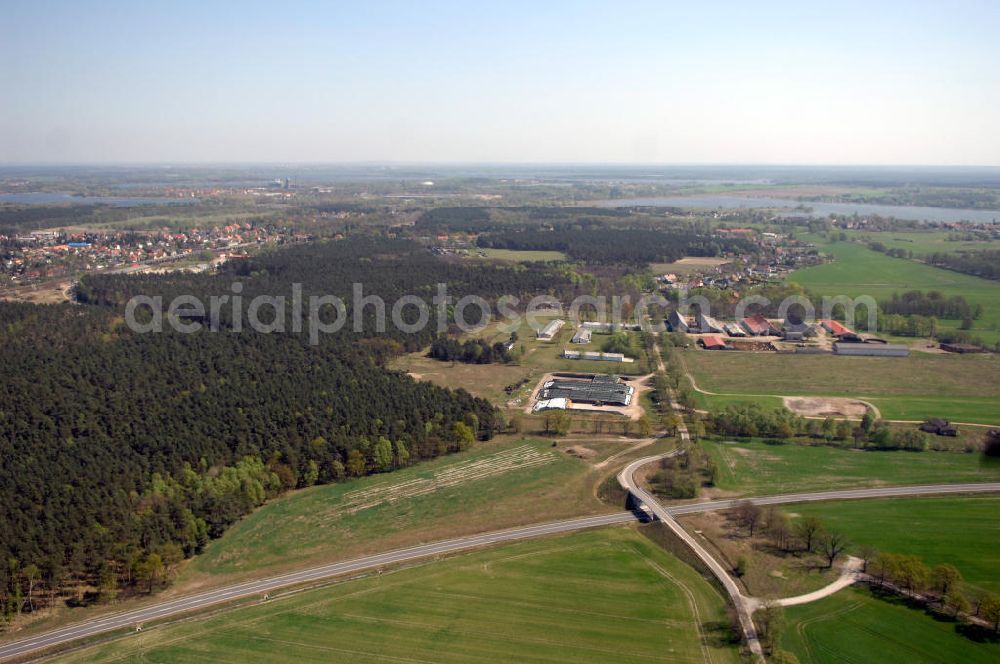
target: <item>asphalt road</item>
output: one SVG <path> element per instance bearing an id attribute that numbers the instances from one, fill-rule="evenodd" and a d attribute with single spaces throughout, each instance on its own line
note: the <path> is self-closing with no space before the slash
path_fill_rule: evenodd
<path id="1" fill-rule="evenodd" d="M 741 627 L 748 647 L 758 660 L 763 660 L 763 653 L 752 617 L 754 611 L 759 605 L 759 601 L 755 598 L 745 596 L 730 574 L 711 554 L 676 521 L 677 516 L 731 508 L 746 499 L 719 500 L 678 506 L 665 507 L 652 495 L 643 489 L 634 479 L 635 472 L 641 467 L 667 456 L 675 456 L 678 450 L 665 454 L 642 458 L 632 462 L 622 470 L 618 477 L 620 484 L 638 500 L 693 551 L 718 579 L 729 595 L 737 611 Z M 748 499 L 759 505 L 768 505 L 838 500 L 988 492 L 1000 492 L 1000 483 L 971 483 L 965 484 L 912 486 L 845 490 L 789 494 Z"/>
<path id="2" fill-rule="evenodd" d="M 0 660 L 17 658 L 45 649 L 116 630 L 131 628 L 149 622 L 203 609 L 232 600 L 265 594 L 285 587 L 322 580 L 378 567 L 458 552 L 488 545 L 568 532 L 589 528 L 628 523 L 637 519 L 633 512 L 621 512 L 522 527 L 421 545 L 224 587 L 127 611 L 110 614 L 18 640 L 0 644 Z M 1000 483 L 878 488 L 784 495 L 752 499 L 757 504 L 774 504 L 828 500 L 958 493 L 1000 492 Z M 730 508 L 739 500 L 721 500 L 670 507 L 665 510 L 671 516 Z M 629 465 L 633 470 L 638 467 L 635 462 Z"/>
<path id="3" fill-rule="evenodd" d="M 217 604 L 251 596 L 261 596 L 284 587 L 316 581 L 373 568 L 456 552 L 492 544 L 630 522 L 637 518 L 631 511 L 562 521 L 494 532 L 422 545 L 229 586 L 152 605 L 142 608 L 113 614 L 82 622 L 24 639 L 0 645 L 0 660 L 22 656 L 35 651 L 124 628 L 134 628 L 142 623 L 201 609 Z"/>
<path id="4" fill-rule="evenodd" d="M 898 496 L 908 496 L 1000 492 L 1000 483 L 969 483 L 961 484 L 910 486 L 842 490 L 819 492 L 812 492 L 761 497 L 748 499 L 753 503 L 759 505 L 766 505 L 852 499 L 883 498 Z M 728 509 L 747 499 L 730 499 L 667 507 L 667 511 L 673 516 Z"/>
<path id="5" fill-rule="evenodd" d="M 757 661 L 763 661 L 764 655 L 752 617 L 754 606 L 743 594 L 729 572 L 697 541 L 676 521 L 675 515 L 661 504 L 655 496 L 645 490 L 634 478 L 635 472 L 641 467 L 667 457 L 676 456 L 683 453 L 679 448 L 667 453 L 638 459 L 627 465 L 618 475 L 618 480 L 622 487 L 627 491 L 694 552 L 702 562 L 717 578 L 728 594 L 736 611 L 745 642 Z"/>

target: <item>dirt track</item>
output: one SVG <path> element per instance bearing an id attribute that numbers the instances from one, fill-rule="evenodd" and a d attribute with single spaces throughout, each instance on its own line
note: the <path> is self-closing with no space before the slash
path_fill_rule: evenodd
<path id="1" fill-rule="evenodd" d="M 869 406 L 865 402 L 849 398 L 831 397 L 792 397 L 784 396 L 783 401 L 786 408 L 799 415 L 810 417 L 834 417 L 858 419 L 862 418 Z"/>

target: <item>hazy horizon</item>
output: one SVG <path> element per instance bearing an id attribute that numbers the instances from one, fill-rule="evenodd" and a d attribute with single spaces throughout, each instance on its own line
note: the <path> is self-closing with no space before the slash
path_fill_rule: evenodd
<path id="1" fill-rule="evenodd" d="M 14 165 L 384 165 L 665 166 L 988 167 L 1000 165 L 1000 53 L 993 33 L 1000 20 L 1000 6 L 990 2 L 839 4 L 834 8 L 806 7 L 792 1 L 703 7 L 601 3 L 536 5 L 522 2 L 486 7 L 437 2 L 331 6 L 321 2 L 138 5 L 125 3 L 14 2 L 6 4 L 0 31 L 0 55 L 8 64 L 0 73 L 5 99 L 0 106 L 0 163 Z"/>

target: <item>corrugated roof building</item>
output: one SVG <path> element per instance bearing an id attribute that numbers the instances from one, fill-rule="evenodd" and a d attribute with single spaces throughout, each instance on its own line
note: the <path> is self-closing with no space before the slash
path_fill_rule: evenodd
<path id="1" fill-rule="evenodd" d="M 770 322 L 761 315 L 757 314 L 744 318 L 741 322 L 742 327 L 746 330 L 749 335 L 756 336 L 765 336 L 776 335 L 778 332 Z"/>
<path id="2" fill-rule="evenodd" d="M 724 329 L 722 324 L 713 318 L 699 312 L 697 319 L 699 328 L 702 333 L 709 332 L 722 333 Z"/>
<path id="3" fill-rule="evenodd" d="M 634 391 L 632 386 L 619 381 L 617 376 L 606 377 L 599 374 L 591 379 L 557 379 L 547 382 L 538 395 L 539 402 L 557 399 L 563 399 L 572 402 L 607 405 L 628 406 L 631 402 Z"/>
<path id="4" fill-rule="evenodd" d="M 910 351 L 908 346 L 896 344 L 843 343 L 838 341 L 833 343 L 833 350 L 835 354 L 846 356 L 871 356 L 894 357 L 905 357 L 909 355 Z"/>
<path id="5" fill-rule="evenodd" d="M 740 326 L 734 323 L 728 323 L 724 325 L 724 332 L 731 337 L 745 337 L 746 333 Z"/>
<path id="6" fill-rule="evenodd" d="M 562 319 L 555 319 L 551 321 L 541 330 L 537 334 L 538 340 L 548 341 L 552 340 L 565 323 Z"/>
<path id="7" fill-rule="evenodd" d="M 689 325 L 686 319 L 675 310 L 670 313 L 667 320 L 667 324 L 671 332 L 679 332 L 688 333 Z"/>

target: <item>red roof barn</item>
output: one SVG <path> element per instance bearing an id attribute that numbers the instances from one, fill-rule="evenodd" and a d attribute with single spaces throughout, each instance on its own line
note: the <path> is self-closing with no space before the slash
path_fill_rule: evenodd
<path id="1" fill-rule="evenodd" d="M 837 337 L 853 333 L 854 332 L 836 320 L 824 320 L 820 322 L 824 328 L 833 335 Z"/>
<path id="2" fill-rule="evenodd" d="M 773 327 L 769 321 L 759 314 L 757 314 L 743 318 L 742 325 L 751 336 L 759 336 L 776 334 L 777 330 Z"/>
<path id="3" fill-rule="evenodd" d="M 707 350 L 716 350 L 725 349 L 726 345 L 724 341 L 721 337 L 714 335 L 707 335 L 699 339 L 699 343 Z"/>

